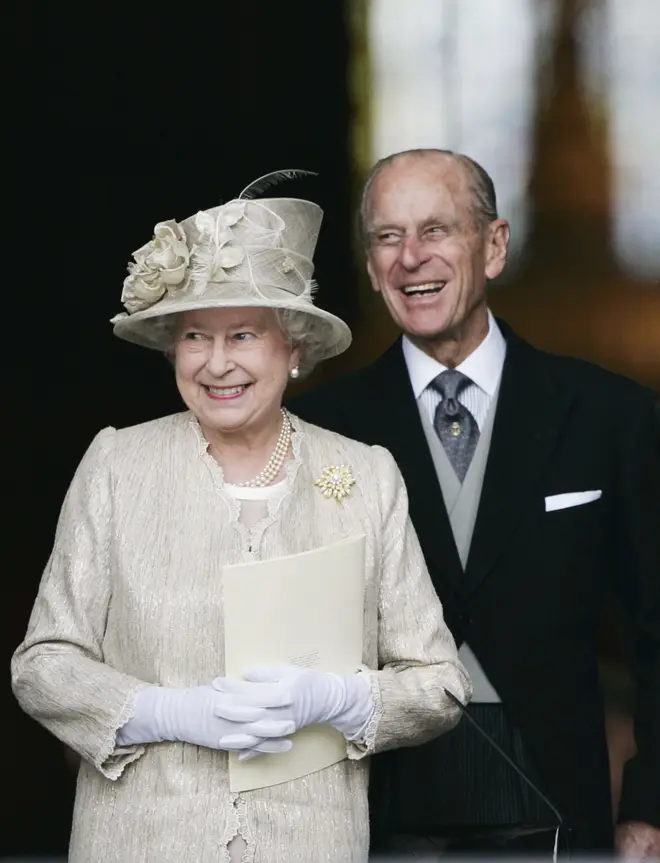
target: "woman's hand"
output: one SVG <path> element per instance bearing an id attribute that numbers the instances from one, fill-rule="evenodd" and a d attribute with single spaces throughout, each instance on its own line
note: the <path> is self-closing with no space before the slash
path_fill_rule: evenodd
<path id="1" fill-rule="evenodd" d="M 292 745 L 285 737 L 296 730 L 293 720 L 269 715 L 267 705 L 253 705 L 245 698 L 223 693 L 208 685 L 183 689 L 153 686 L 140 691 L 136 698 L 134 716 L 118 732 L 117 743 L 121 746 L 167 741 L 179 741 L 214 749 L 240 752 L 246 750 L 256 753 L 288 751 Z"/>
<path id="2" fill-rule="evenodd" d="M 342 732 L 349 739 L 358 739 L 372 717 L 374 706 L 368 675 L 359 673 L 349 676 L 343 676 L 286 665 L 280 667 L 251 670 L 245 673 L 243 681 L 224 677 L 213 680 L 213 687 L 227 696 L 233 696 L 238 704 L 252 708 L 260 707 L 265 711 L 262 721 L 292 723 L 295 731 L 313 724 L 329 723 Z M 249 753 L 242 753 L 239 758 L 249 757 Z"/>

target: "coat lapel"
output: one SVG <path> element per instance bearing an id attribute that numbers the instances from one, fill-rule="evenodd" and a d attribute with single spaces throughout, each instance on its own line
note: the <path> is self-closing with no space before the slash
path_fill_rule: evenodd
<path id="1" fill-rule="evenodd" d="M 375 407 L 368 421 L 373 425 L 366 439 L 379 442 L 391 452 L 401 471 L 408 489 L 411 517 L 416 529 L 429 569 L 438 589 L 437 579 L 441 574 L 461 590 L 464 576 L 435 469 L 422 426 L 404 358 L 399 340 L 371 368 L 365 382 L 369 389 L 368 402 Z"/>
<path id="2" fill-rule="evenodd" d="M 530 499 L 555 448 L 558 435 L 565 421 L 571 402 L 571 395 L 558 387 L 542 354 L 520 339 L 503 322 L 498 322 L 507 341 L 507 350 L 489 454 L 477 517 L 466 568 L 465 585 L 468 591 L 474 590 L 489 573 L 507 544 L 523 513 L 530 505 Z"/>

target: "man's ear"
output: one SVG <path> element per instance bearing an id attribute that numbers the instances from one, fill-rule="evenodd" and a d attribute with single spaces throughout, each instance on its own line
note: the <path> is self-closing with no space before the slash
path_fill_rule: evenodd
<path id="1" fill-rule="evenodd" d="M 506 265 L 510 235 L 510 230 L 508 222 L 504 219 L 496 219 L 489 224 L 486 230 L 485 245 L 485 274 L 490 281 L 500 275 Z"/>
<path id="2" fill-rule="evenodd" d="M 380 292 L 380 289 L 375 278 L 373 269 L 369 255 L 367 253 L 367 270 L 370 280 L 372 289 L 376 292 Z"/>

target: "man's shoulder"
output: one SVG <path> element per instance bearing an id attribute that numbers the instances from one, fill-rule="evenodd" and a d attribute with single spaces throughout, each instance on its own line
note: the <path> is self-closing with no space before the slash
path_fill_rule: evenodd
<path id="1" fill-rule="evenodd" d="M 383 398 L 397 400 L 400 396 L 401 386 L 392 379 L 408 380 L 399 342 L 394 344 L 388 351 L 372 363 L 356 371 L 310 389 L 295 397 L 287 400 L 286 405 L 291 411 L 310 423 L 333 430 L 354 439 L 367 440 L 371 444 L 373 435 L 366 430 L 374 410 L 380 409 Z"/>
<path id="2" fill-rule="evenodd" d="M 330 398 L 341 403 L 363 398 L 365 394 L 371 391 L 376 383 L 380 383 L 388 377 L 388 371 L 397 366 L 401 369 L 405 369 L 405 363 L 401 349 L 401 342 L 398 340 L 373 361 L 353 371 L 311 388 L 292 399 L 290 403 L 309 405 L 324 401 Z"/>
<path id="3" fill-rule="evenodd" d="M 619 399 L 625 402 L 634 402 L 654 400 L 655 395 L 652 389 L 622 374 L 603 367 L 592 361 L 572 356 L 557 354 L 531 347 L 535 354 L 537 362 L 551 373 L 559 384 L 581 396 L 595 400 L 606 400 Z"/>

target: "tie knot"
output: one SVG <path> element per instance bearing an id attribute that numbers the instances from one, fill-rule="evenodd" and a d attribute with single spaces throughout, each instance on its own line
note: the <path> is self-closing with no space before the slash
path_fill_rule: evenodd
<path id="1" fill-rule="evenodd" d="M 433 380 L 431 384 L 436 391 L 442 396 L 443 400 L 451 400 L 456 399 L 457 395 L 470 384 L 470 379 L 465 375 L 455 369 L 449 369 L 444 371 Z"/>

